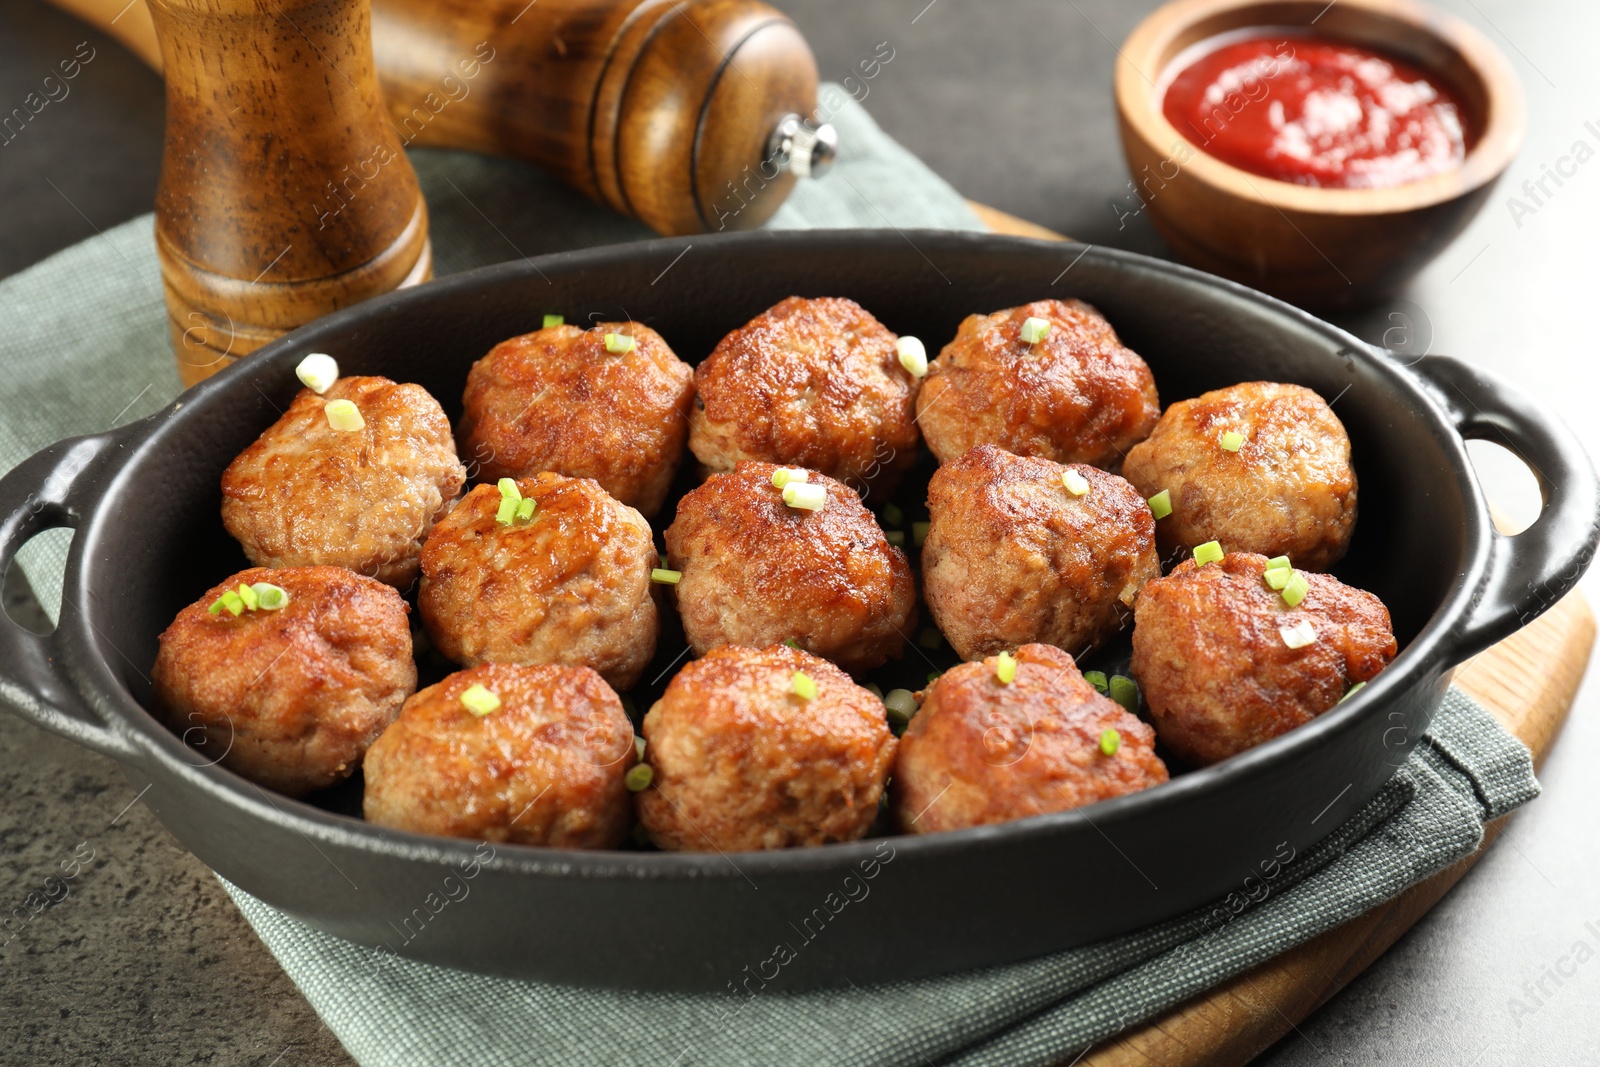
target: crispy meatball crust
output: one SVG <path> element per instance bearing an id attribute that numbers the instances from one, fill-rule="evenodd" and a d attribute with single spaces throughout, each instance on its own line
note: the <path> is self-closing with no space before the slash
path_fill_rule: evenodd
<path id="1" fill-rule="evenodd" d="M 590 666 L 618 690 L 632 687 L 653 656 L 659 620 L 649 573 L 659 562 L 649 525 L 636 510 L 611 498 L 596 482 L 547 472 L 516 482 L 522 495 L 537 502 L 534 518 L 503 527 L 495 519 L 502 498 L 496 486 L 477 486 L 429 533 L 421 554 L 422 579 L 417 604 L 434 644 L 445 657 L 468 667 L 485 662 Z"/>
<path id="2" fill-rule="evenodd" d="M 635 762 L 633 730 L 617 696 L 595 671 L 583 667 L 488 664 L 458 672 L 414 694 L 366 754 L 363 811 L 368 822 L 414 832 L 556 848 L 614 848 L 623 842 L 631 823 L 631 807 L 623 776 Z M 461 694 L 480 683 L 501 699 L 500 709 L 479 718 L 461 703 Z"/>
<path id="3" fill-rule="evenodd" d="M 462 455 L 476 467 L 478 480 L 491 483 L 502 477 L 527 478 L 542 471 L 595 479 L 612 496 L 649 517 L 660 509 L 683 456 L 694 393 L 694 375 L 655 330 L 638 323 L 602 323 L 586 330 L 570 325 L 555 326 L 506 340 L 473 365 L 468 375 L 459 432 Z M 635 348 L 621 356 L 607 351 L 604 338 L 609 333 L 633 336 Z"/>
<path id="4" fill-rule="evenodd" d="M 1140 587 L 1160 574 L 1153 517 L 1144 499 L 1122 478 L 1079 463 L 1068 467 L 1043 458 L 1017 456 L 985 444 L 938 468 L 929 485 L 930 526 L 922 552 L 923 591 L 933 620 L 962 659 L 973 659 L 1035 641 L 1082 654 L 1116 633 L 1132 616 L 1132 605 Z M 1070 468 L 1089 482 L 1089 493 L 1077 498 L 1063 486 L 1062 475 Z"/>
<path id="5" fill-rule="evenodd" d="M 916 380 L 898 363 L 896 336 L 850 299 L 790 297 L 728 334 L 694 371 L 700 400 L 691 416 L 690 448 L 704 467 L 714 472 L 731 470 L 738 461 L 749 459 L 806 467 L 875 495 L 887 494 L 915 462 L 920 439 L 915 419 Z"/>
<path id="6" fill-rule="evenodd" d="M 744 460 L 731 472 L 714 475 L 679 501 L 674 523 L 664 532 L 669 561 L 682 575 L 674 591 L 687 639 L 697 655 L 727 644 L 761 647 L 789 640 L 857 675 L 899 655 L 916 619 L 916 586 L 904 552 L 890 545 L 871 514 L 845 485 L 813 472 L 810 483 L 827 487 L 825 508 L 815 512 L 789 508 L 771 481 L 776 465 Z"/>
<path id="7" fill-rule="evenodd" d="M 259 784 L 295 797 L 335 784 L 359 766 L 369 745 L 392 721 L 417 684 L 406 602 L 392 587 L 340 567 L 316 566 L 281 569 L 253 568 L 235 574 L 183 610 L 159 637 L 159 653 L 151 674 L 159 717 L 208 759 L 219 753 L 222 765 Z M 282 609 L 211 614 L 208 607 L 225 591 L 262 582 L 278 585 L 290 595 Z"/>
<path id="8" fill-rule="evenodd" d="M 780 645 L 761 650 L 723 646 L 688 664 L 676 675 L 643 720 L 647 760 L 655 771 L 652 786 L 636 795 L 637 813 L 652 841 L 662 849 L 726 852 L 816 845 L 861 839 L 874 822 L 897 745 L 880 700 L 826 660 Z M 805 672 L 816 684 L 817 696 L 809 701 L 792 692 L 795 671 Z"/>
<path id="9" fill-rule="evenodd" d="M 331 565 L 352 569 L 404 590 L 416 580 L 419 548 L 432 523 L 455 501 L 466 479 L 465 469 L 457 457 L 449 422 L 436 400 L 417 384 L 398 384 L 384 377 L 344 377 L 321 396 L 302 388 L 285 414 L 229 465 L 222 478 L 222 520 L 254 565 L 276 567 Z M 330 428 L 323 407 L 335 399 L 351 400 L 360 410 L 365 426 L 357 432 Z"/>
<path id="10" fill-rule="evenodd" d="M 1091 306 L 1080 301 L 1045 300 L 987 315 L 969 315 L 930 367 L 917 398 L 919 426 L 932 451 L 941 462 L 953 460 L 979 444 L 994 444 L 1016 454 L 1112 469 L 1132 445 L 1150 433 L 1160 411 L 1155 383 L 1146 362 L 1120 343 L 1111 325 Z M 1028 317 L 1044 318 L 1052 326 L 1043 340 L 1031 346 L 1020 338 L 1021 327 Z"/>
<path id="11" fill-rule="evenodd" d="M 1052 646 L 1028 643 L 1017 651 L 1016 675 L 1009 685 L 998 682 L 995 658 L 965 663 L 943 673 L 921 697 L 923 704 L 902 736 L 893 774 L 891 805 L 903 832 L 923 833 L 999 823 L 1041 814 L 1069 810 L 1167 782 L 1168 772 L 1153 750 L 1155 731 L 1086 683 L 1070 655 Z M 1109 756 L 1100 751 L 1100 738 L 1107 729 L 1118 730 L 1121 745 Z"/>
<path id="12" fill-rule="evenodd" d="M 1357 481 L 1351 462 L 1351 446 L 1342 423 L 1318 394 L 1298 385 L 1251 381 L 1175 403 L 1166 410 L 1150 437 L 1129 452 L 1122 474 L 1146 497 L 1169 490 L 1173 513 L 1157 523 L 1158 542 L 1164 555 L 1182 553 L 1213 539 L 1227 550 L 1290 556 L 1296 567 L 1324 571 L 1345 554 L 1357 516 Z M 1230 430 L 1246 437 L 1238 452 L 1222 450 L 1219 439 Z"/>
<path id="13" fill-rule="evenodd" d="M 1197 567 L 1191 559 L 1145 587 L 1136 604 L 1132 667 L 1163 744 L 1182 760 L 1197 765 L 1212 764 L 1300 726 L 1337 704 L 1352 684 L 1369 680 L 1394 658 L 1397 648 L 1387 609 L 1375 595 L 1345 585 L 1330 575 L 1308 573 L 1309 590 L 1298 607 L 1291 609 L 1262 579 L 1268 557 L 1252 553 L 1229 553 L 1218 563 Z M 1316 640 L 1301 649 L 1288 648 L 1279 629 L 1308 621 L 1316 631 Z"/>

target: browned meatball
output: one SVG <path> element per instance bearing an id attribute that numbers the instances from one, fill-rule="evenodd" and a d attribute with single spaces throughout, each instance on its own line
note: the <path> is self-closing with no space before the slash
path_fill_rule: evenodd
<path id="1" fill-rule="evenodd" d="M 1050 644 L 1080 654 L 1114 635 L 1132 616 L 1133 601 L 1142 585 L 1161 573 L 1152 515 L 1143 498 L 1124 479 L 1083 464 L 1065 466 L 1046 459 L 1017 456 L 985 444 L 940 467 L 930 481 L 928 499 L 930 524 L 922 555 L 924 594 L 933 620 L 963 660 L 977 658 L 1031 642 Z M 1089 487 L 1077 496 L 1062 483 L 1068 470 Z"/>
<path id="2" fill-rule="evenodd" d="M 659 562 L 650 527 L 637 511 L 612 499 L 595 481 L 545 473 L 516 482 L 523 497 L 537 502 L 532 519 L 503 525 L 496 520 L 502 497 L 496 486 L 476 486 L 429 534 L 421 555 L 422 580 L 417 604 L 434 644 L 444 656 L 467 667 L 483 663 L 548 663 L 592 667 L 617 689 L 631 688 L 653 656 L 659 621 L 650 575 Z"/>
<path id="3" fill-rule="evenodd" d="M 526 478 L 542 471 L 595 479 L 611 496 L 651 517 L 660 509 L 683 455 L 694 392 L 693 372 L 653 329 L 638 323 L 602 323 L 586 330 L 570 325 L 554 326 L 504 341 L 473 365 L 468 375 L 459 430 L 463 455 L 476 465 L 476 478 L 487 483 L 502 477 Z M 606 350 L 607 334 L 632 337 L 633 349 L 619 354 Z"/>
<path id="4" fill-rule="evenodd" d="M 1331 576 L 1306 572 L 1309 590 L 1294 609 L 1262 579 L 1268 558 L 1255 553 L 1229 553 L 1222 561 L 1199 567 L 1190 559 L 1144 588 L 1136 604 L 1132 667 L 1163 744 L 1183 760 L 1198 765 L 1214 763 L 1298 727 L 1337 704 L 1353 683 L 1369 681 L 1394 657 L 1397 649 L 1387 609 L 1375 595 L 1347 586 Z M 1303 623 L 1314 631 L 1314 640 L 1302 648 L 1290 648 L 1284 632 Z"/>
<path id="5" fill-rule="evenodd" d="M 344 568 L 317 566 L 280 569 L 253 568 L 237 573 L 182 610 L 159 639 L 159 653 L 151 674 L 159 716 L 209 761 L 217 762 L 257 783 L 295 797 L 340 782 L 359 765 L 368 746 L 394 718 L 417 684 L 406 602 L 393 588 Z M 211 612 L 210 608 L 224 592 L 261 583 L 276 585 L 289 594 L 282 608 Z"/>
<path id="6" fill-rule="evenodd" d="M 595 671 L 580 667 L 488 664 L 455 673 L 407 699 L 399 716 L 369 749 L 365 766 L 364 816 L 371 823 L 415 832 L 557 848 L 612 848 L 623 842 L 631 822 L 631 807 L 623 776 L 635 764 L 634 732 L 618 698 Z M 499 708 L 483 715 L 474 714 L 461 699 L 473 685 L 481 685 L 500 701 Z"/>
<path id="7" fill-rule="evenodd" d="M 987 315 L 968 315 L 955 337 L 931 363 L 917 401 L 919 425 L 928 444 L 941 462 L 949 462 L 979 444 L 994 444 L 1016 454 L 1112 469 L 1132 445 L 1148 434 L 1160 411 L 1155 383 L 1147 365 L 1137 354 L 1121 345 L 1111 325 L 1091 306 L 1079 301 L 1044 300 Z M 1051 328 L 1041 341 L 1031 345 L 1021 338 L 1023 323 L 1032 316 L 1046 320 Z"/>
<path id="8" fill-rule="evenodd" d="M 1172 513 L 1156 523 L 1162 553 L 1179 553 L 1216 539 L 1226 551 L 1258 552 L 1270 556 L 1288 554 L 1297 567 L 1324 571 L 1345 554 L 1356 520 L 1357 488 L 1349 441 L 1342 423 L 1318 394 L 1298 385 L 1251 381 L 1170 405 L 1148 439 L 1130 450 L 1122 473 L 1146 498 L 1167 490 Z M 1233 432 L 1244 438 L 1236 452 L 1222 448 L 1222 435 Z"/>
<path id="9" fill-rule="evenodd" d="M 232 462 L 222 477 L 223 523 L 255 565 L 281 567 L 324 564 L 346 567 L 405 590 L 416 580 L 420 544 L 434 522 L 455 500 L 465 481 L 465 469 L 457 457 L 448 420 L 435 399 L 417 384 L 397 384 L 383 377 L 344 377 L 321 396 L 302 388 L 285 414 Z M 361 413 L 363 429 L 351 431 L 332 429 L 323 407 L 333 400 L 351 400 Z"/>
<path id="10" fill-rule="evenodd" d="M 832 664 L 783 645 L 760 650 L 724 646 L 686 665 L 643 719 L 647 763 L 653 768 L 653 785 L 637 795 L 637 812 L 652 841 L 661 849 L 724 852 L 817 845 L 862 838 L 874 822 L 896 747 L 881 700 Z M 805 673 L 817 690 L 810 699 L 795 692 L 795 672 Z"/>
<path id="11" fill-rule="evenodd" d="M 915 461 L 920 440 L 915 421 L 917 382 L 899 363 L 895 336 L 859 305 L 849 299 L 790 297 L 728 334 L 695 370 L 699 400 L 691 419 L 690 447 L 701 463 L 711 471 L 730 471 L 738 461 L 749 459 L 806 467 L 842 481 L 864 495 L 888 493 Z"/>
<path id="12" fill-rule="evenodd" d="M 1167 782 L 1167 769 L 1153 751 L 1155 731 L 1086 683 L 1070 655 L 1052 646 L 1028 643 L 1016 652 L 1015 678 L 1007 685 L 999 682 L 996 657 L 965 663 L 943 673 L 922 697 L 922 704 L 902 737 L 893 774 L 892 805 L 898 825 L 906 832 L 924 833 L 997 823 L 1076 808 Z M 1101 746 L 1107 730 L 1117 731 L 1116 747 L 1109 756 Z"/>
<path id="13" fill-rule="evenodd" d="M 898 656 L 916 618 L 915 583 L 903 551 L 889 544 L 870 513 L 845 485 L 818 474 L 810 474 L 810 484 L 826 487 L 826 504 L 819 512 L 787 507 L 782 492 L 771 483 L 775 465 L 744 460 L 732 472 L 714 475 L 679 501 L 675 520 L 665 533 L 669 562 L 682 576 L 674 591 L 687 639 L 697 655 L 726 644 L 760 647 L 790 641 L 857 674 Z"/>

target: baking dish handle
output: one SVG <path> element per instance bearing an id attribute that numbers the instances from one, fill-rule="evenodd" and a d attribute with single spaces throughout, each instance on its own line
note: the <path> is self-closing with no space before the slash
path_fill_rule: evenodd
<path id="1" fill-rule="evenodd" d="M 1489 575 L 1478 599 L 1456 632 L 1452 657 L 1457 663 L 1492 645 L 1538 617 L 1573 589 L 1592 561 L 1600 538 L 1600 485 L 1593 465 L 1576 436 L 1554 414 L 1500 379 L 1453 357 L 1427 356 L 1410 368 L 1428 381 L 1464 439 L 1483 439 L 1505 446 L 1528 466 L 1538 482 L 1544 503 L 1538 519 L 1516 536 L 1493 532 Z"/>
<path id="2" fill-rule="evenodd" d="M 113 758 L 129 762 L 136 754 L 131 741 L 99 720 L 58 672 L 57 631 L 49 635 L 34 634 L 0 611 L 0 704 L 28 721 Z M 121 436 L 119 432 L 64 440 L 28 458 L 0 479 L 0 576 L 10 568 L 19 549 L 38 533 L 54 528 L 76 528 L 83 516 L 75 501 L 85 498 L 79 482 L 91 481 L 96 459 Z"/>

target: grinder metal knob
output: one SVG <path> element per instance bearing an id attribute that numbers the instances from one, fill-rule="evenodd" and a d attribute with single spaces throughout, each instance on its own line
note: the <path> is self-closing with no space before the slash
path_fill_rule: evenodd
<path id="1" fill-rule="evenodd" d="M 797 114 L 792 113 L 782 117 L 769 139 L 768 156 L 782 168 L 799 177 L 820 178 L 829 170 L 837 157 L 838 137 L 835 128 L 829 123 L 812 124 Z"/>

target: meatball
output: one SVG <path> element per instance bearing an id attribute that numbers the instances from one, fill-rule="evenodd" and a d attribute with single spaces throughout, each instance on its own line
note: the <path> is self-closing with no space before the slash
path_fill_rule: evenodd
<path id="1" fill-rule="evenodd" d="M 761 650 L 724 646 L 686 665 L 643 719 L 647 761 L 653 769 L 652 785 L 636 796 L 638 817 L 656 846 L 668 850 L 736 851 L 818 845 L 862 838 L 874 822 L 896 747 L 881 700 L 829 662 L 782 645 Z M 796 673 L 803 673 L 816 688 L 810 698 L 797 692 Z"/>
<path id="2" fill-rule="evenodd" d="M 1219 562 L 1198 567 L 1192 559 L 1144 587 L 1136 604 L 1132 666 L 1162 743 L 1182 760 L 1197 765 L 1212 764 L 1300 726 L 1339 703 L 1352 684 L 1372 679 L 1398 651 L 1387 609 L 1375 595 L 1345 585 L 1332 576 L 1302 572 L 1310 588 L 1294 609 L 1263 578 L 1268 558 L 1255 553 L 1229 553 Z M 1304 638 L 1303 623 L 1315 637 L 1301 648 L 1288 647 Z"/>
<path id="3" fill-rule="evenodd" d="M 922 552 L 924 594 L 933 620 L 962 659 L 978 658 L 1027 643 L 1045 643 L 1082 654 L 1116 633 L 1131 618 L 1134 599 L 1144 583 L 1160 575 L 1153 517 L 1144 499 L 1124 479 L 1083 464 L 1064 466 L 1043 458 L 1016 456 L 986 444 L 937 469 L 929 485 L 930 526 Z M 1077 496 L 1062 481 L 1069 471 L 1088 490 Z"/>
<path id="4" fill-rule="evenodd" d="M 771 479 L 778 466 L 745 460 L 731 472 L 714 475 L 679 501 L 674 522 L 664 534 L 669 559 L 682 576 L 674 591 L 686 636 L 697 655 L 726 644 L 760 647 L 789 641 L 858 675 L 899 655 L 916 618 L 915 584 L 904 552 L 890 545 L 871 514 L 845 485 L 821 475 L 810 474 L 810 484 L 825 488 L 826 500 L 822 510 L 809 511 L 787 506 Z"/>
<path id="5" fill-rule="evenodd" d="M 1149 368 L 1137 354 L 1121 345 L 1111 325 L 1091 306 L 1079 301 L 1045 300 L 991 314 L 968 316 L 929 368 L 917 400 L 919 424 L 932 452 L 945 463 L 981 444 L 995 444 L 1015 454 L 1113 469 L 1130 447 L 1149 433 L 1160 411 L 1156 387 Z M 1023 324 L 1031 317 L 1047 321 L 1049 332 L 1034 345 L 1022 339 Z"/>
<path id="6" fill-rule="evenodd" d="M 419 385 L 395 383 L 384 377 L 341 377 L 323 396 L 302 388 L 285 414 L 229 465 L 222 478 L 222 520 L 252 563 L 262 566 L 287 567 L 324 564 L 347 567 L 404 590 L 416 580 L 420 544 L 434 522 L 455 500 L 466 480 L 465 470 L 456 453 L 449 422 L 436 400 Z M 359 431 L 333 429 L 323 408 L 333 400 L 353 401 L 364 423 Z"/>
<path id="7" fill-rule="evenodd" d="M 639 323 L 603 323 L 586 330 L 565 324 L 505 340 L 472 366 L 467 379 L 459 431 L 461 447 L 482 481 L 528 477 L 543 471 L 594 479 L 610 494 L 648 517 L 660 510 L 683 455 L 694 394 L 693 372 L 654 330 Z M 606 348 L 606 335 L 632 338 L 632 349 L 616 354 Z"/>
<path id="8" fill-rule="evenodd" d="M 368 746 L 389 725 L 417 684 L 406 601 L 391 587 L 342 567 L 317 566 L 280 569 L 254 568 L 237 573 L 182 610 L 161 636 L 152 676 L 158 716 L 204 756 L 257 783 L 294 797 L 336 784 L 360 765 Z M 288 593 L 287 602 L 278 609 L 210 610 L 225 592 L 260 583 L 275 585 Z"/>
<path id="9" fill-rule="evenodd" d="M 650 527 L 637 511 L 611 498 L 596 482 L 546 472 L 516 482 L 522 498 L 536 503 L 532 518 L 501 524 L 497 517 L 503 496 L 495 486 L 476 486 L 429 534 L 422 551 L 418 607 L 432 641 L 441 654 L 466 667 L 488 662 L 590 666 L 618 690 L 633 686 L 653 656 L 660 623 L 650 573 L 660 563 Z"/>
<path id="10" fill-rule="evenodd" d="M 618 697 L 593 670 L 583 667 L 488 664 L 458 672 L 414 694 L 367 753 L 363 813 L 368 822 L 413 832 L 558 848 L 613 848 L 623 842 L 631 823 L 631 807 L 624 777 L 635 762 L 634 733 Z M 469 709 L 461 698 L 475 684 L 496 696 L 500 706 L 482 716 Z"/>
<path id="11" fill-rule="evenodd" d="M 695 370 L 699 401 L 691 417 L 690 448 L 704 467 L 715 472 L 731 470 L 739 460 L 757 460 L 806 467 L 843 482 L 865 495 L 882 496 L 891 490 L 916 460 L 920 438 L 915 419 L 916 379 L 899 364 L 895 336 L 851 299 L 790 297 L 728 334 Z"/>
<path id="12" fill-rule="evenodd" d="M 1298 385 L 1251 381 L 1170 405 L 1148 439 L 1130 450 L 1122 474 L 1147 498 L 1167 490 L 1172 513 L 1157 523 L 1158 542 L 1163 554 L 1178 554 L 1215 539 L 1227 550 L 1290 556 L 1297 567 L 1324 571 L 1345 554 L 1356 520 L 1357 482 L 1351 463 L 1351 446 L 1342 423 L 1318 394 Z M 1243 438 L 1235 452 L 1223 447 L 1223 436 L 1231 432 Z"/>
<path id="13" fill-rule="evenodd" d="M 996 658 L 964 663 L 943 673 L 921 697 L 923 703 L 902 737 L 893 774 L 892 808 L 902 831 L 922 833 L 999 823 L 1041 814 L 1069 810 L 1167 782 L 1167 769 L 1153 751 L 1155 733 L 1148 726 L 1085 682 L 1071 656 L 1052 646 L 1030 643 L 1017 650 L 1014 679 L 1007 685 L 999 681 Z M 1116 747 L 1107 755 L 1107 730 L 1116 730 Z"/>

